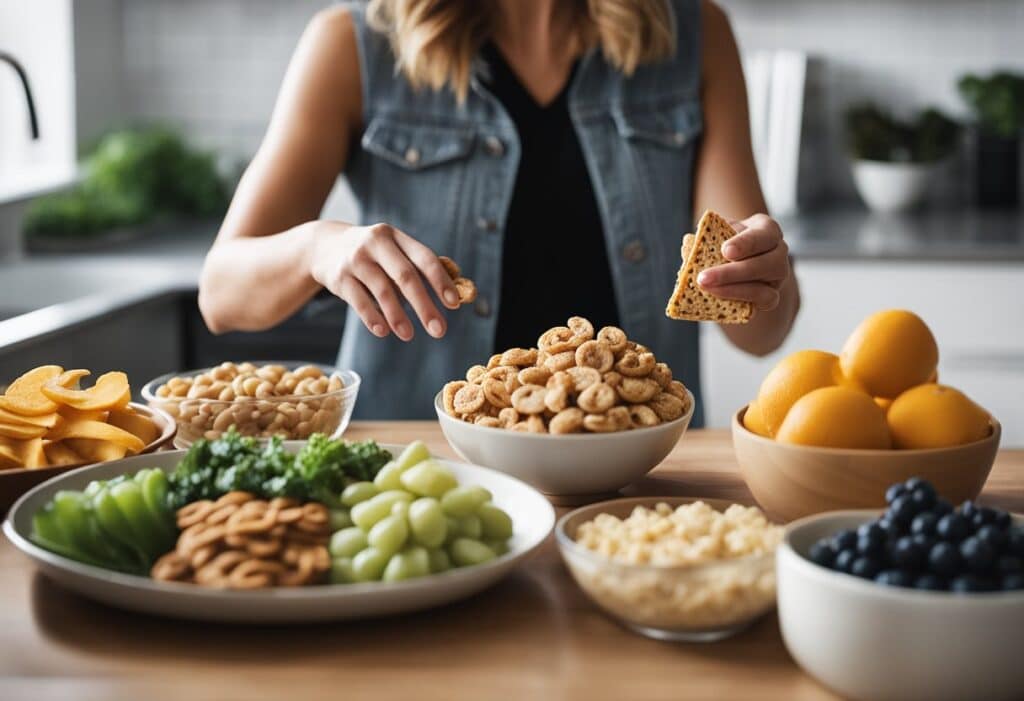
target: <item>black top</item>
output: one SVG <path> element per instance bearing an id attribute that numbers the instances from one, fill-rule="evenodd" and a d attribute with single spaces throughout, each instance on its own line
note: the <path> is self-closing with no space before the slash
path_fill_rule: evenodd
<path id="1" fill-rule="evenodd" d="M 577 68 L 575 64 L 562 91 L 548 105 L 540 105 L 523 85 L 493 44 L 487 43 L 482 52 L 490 67 L 490 75 L 484 82 L 515 123 L 521 146 L 521 156 L 505 228 L 500 301 L 495 339 L 496 353 L 512 347 L 529 347 L 535 345 L 540 334 L 553 326 L 564 325 L 569 316 L 586 316 L 596 327 L 619 324 L 615 296 L 601 219 L 584 157 L 569 112 L 567 95 Z"/>

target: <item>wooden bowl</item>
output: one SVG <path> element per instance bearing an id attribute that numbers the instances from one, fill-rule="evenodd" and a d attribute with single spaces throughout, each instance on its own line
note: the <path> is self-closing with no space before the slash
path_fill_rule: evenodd
<path id="1" fill-rule="evenodd" d="M 0 516 L 4 516 L 12 504 L 23 494 L 35 486 L 53 477 L 92 463 L 81 463 L 81 464 L 39 468 L 35 469 L 23 468 L 0 470 Z M 177 428 L 175 421 L 163 410 L 132 402 L 130 406 L 135 412 L 152 420 L 160 430 L 158 437 L 143 448 L 139 454 L 151 453 L 171 443 L 175 435 Z"/>
<path id="2" fill-rule="evenodd" d="M 826 511 L 885 507 L 885 491 L 892 484 L 916 476 L 924 478 L 934 485 L 939 494 L 955 505 L 978 496 L 989 474 L 997 452 L 1001 433 L 1001 425 L 992 418 L 990 435 L 980 441 L 947 448 L 912 450 L 870 450 L 823 448 L 786 444 L 760 436 L 746 429 L 742 422 L 746 407 L 742 407 L 732 418 L 732 432 L 735 454 L 745 481 L 756 500 L 768 514 L 777 519 L 790 520 Z"/>

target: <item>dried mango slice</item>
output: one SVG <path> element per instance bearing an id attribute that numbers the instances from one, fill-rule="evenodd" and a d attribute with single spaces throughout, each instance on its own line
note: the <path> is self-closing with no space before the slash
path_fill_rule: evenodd
<path id="1" fill-rule="evenodd" d="M 55 441 L 78 438 L 93 439 L 110 442 L 125 448 L 128 452 L 137 453 L 145 447 L 145 443 L 138 437 L 122 429 L 100 421 L 80 420 L 67 420 L 49 433 L 48 437 Z M 77 449 L 72 445 L 72 449 Z"/>
<path id="2" fill-rule="evenodd" d="M 46 396 L 55 402 L 80 410 L 106 410 L 125 407 L 130 400 L 130 388 L 126 374 L 120 371 L 110 372 L 99 377 L 93 387 L 84 390 L 70 389 L 61 379 L 67 379 L 70 374 L 84 371 L 73 370 L 65 373 L 44 383 L 41 389 Z"/>
<path id="3" fill-rule="evenodd" d="M 16 468 L 20 468 L 22 464 L 18 451 L 15 446 L 15 442 L 11 439 L 0 437 L 0 470 Z"/>
<path id="4" fill-rule="evenodd" d="M 22 463 L 23 467 L 30 469 L 37 469 L 46 467 L 49 465 L 47 457 L 44 450 L 44 439 L 40 437 L 21 442 L 17 450 Z"/>
<path id="5" fill-rule="evenodd" d="M 56 412 L 47 414 L 43 414 L 35 416 L 19 414 L 0 408 L 0 422 L 12 424 L 21 424 L 46 428 L 53 428 L 60 421 L 60 417 Z"/>
<path id="6" fill-rule="evenodd" d="M 115 409 L 110 411 L 107 420 L 108 424 L 121 428 L 138 437 L 147 445 L 157 439 L 160 434 L 160 430 L 154 422 L 148 418 L 135 412 L 129 407 L 122 409 Z"/>
<path id="7" fill-rule="evenodd" d="M 0 422 L 0 436 L 22 440 L 29 440 L 41 437 L 48 431 L 45 427 L 35 426 L 24 424 L 12 424 L 4 422 Z"/>
<path id="8" fill-rule="evenodd" d="M 61 405 L 58 410 L 58 414 L 65 420 L 85 420 L 107 422 L 109 412 L 105 410 L 81 410 Z"/>
<path id="9" fill-rule="evenodd" d="M 43 447 L 50 465 L 55 466 L 64 466 L 81 464 L 88 461 L 75 451 L 64 441 L 56 442 L 48 441 Z"/>
<path id="10" fill-rule="evenodd" d="M 80 462 L 91 463 L 123 459 L 128 452 L 125 447 L 105 440 L 101 440 L 82 438 L 72 438 L 64 441 L 75 452 L 80 456 Z"/>
<path id="11" fill-rule="evenodd" d="M 57 407 L 55 403 L 41 392 L 42 386 L 63 374 L 63 368 L 56 365 L 44 365 L 27 372 L 12 382 L 0 400 L 0 408 L 16 414 L 31 416 L 50 414 L 56 411 Z"/>

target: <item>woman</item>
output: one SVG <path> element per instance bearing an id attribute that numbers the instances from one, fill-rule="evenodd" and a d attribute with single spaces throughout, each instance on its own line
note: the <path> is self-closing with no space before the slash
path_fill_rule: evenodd
<path id="1" fill-rule="evenodd" d="M 373 0 L 323 11 L 309 24 L 288 70 L 267 136 L 241 182 L 203 271 L 198 302 L 212 331 L 264 329 L 284 320 L 324 287 L 350 305 L 338 364 L 357 370 L 365 382 L 357 414 L 365 418 L 426 418 L 439 387 L 504 347 L 533 345 L 539 333 L 573 315 L 588 316 L 596 325 L 616 324 L 664 359 L 699 398 L 698 325 L 663 317 L 678 267 L 681 236 L 705 207 L 735 218 L 738 232 L 722 251 L 731 262 L 704 272 L 698 283 L 717 296 L 753 301 L 758 313 L 748 325 L 722 327 L 735 346 L 757 355 L 773 351 L 787 335 L 798 306 L 798 292 L 780 227 L 766 215 L 752 156 L 741 65 L 726 17 L 711 1 L 689 0 Z M 343 171 L 370 226 L 318 219 L 324 200 Z M 457 311 L 458 297 L 436 255 L 454 258 L 480 290 L 474 306 Z M 414 331 L 413 315 L 427 333 Z"/>

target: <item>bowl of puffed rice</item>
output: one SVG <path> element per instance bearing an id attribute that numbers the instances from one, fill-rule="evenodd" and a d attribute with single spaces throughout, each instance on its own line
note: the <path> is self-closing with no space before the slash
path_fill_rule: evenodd
<path id="1" fill-rule="evenodd" d="M 561 517 L 556 527 L 556 540 L 567 567 L 578 585 L 602 610 L 635 632 L 655 639 L 685 642 L 713 642 L 739 633 L 774 608 L 776 599 L 775 551 L 783 536 L 783 528 L 768 521 L 760 509 L 719 500 L 670 497 L 644 497 L 613 500 L 581 507 Z"/>
<path id="2" fill-rule="evenodd" d="M 170 373 L 153 379 L 142 388 L 141 395 L 149 406 L 164 410 L 174 418 L 178 427 L 174 446 L 185 449 L 201 438 L 212 440 L 220 437 L 232 427 L 241 435 L 259 438 L 279 437 L 286 440 L 302 440 L 317 432 L 333 438 L 340 437 L 349 423 L 359 390 L 360 378 L 355 372 L 312 363 L 273 361 L 236 363 L 227 361 L 217 366 L 180 373 Z"/>
<path id="3" fill-rule="evenodd" d="M 552 328 L 540 335 L 536 347 L 508 349 L 468 369 L 464 378 L 447 382 L 435 398 L 435 407 L 443 433 L 454 450 L 467 461 L 511 474 L 549 495 L 572 498 L 614 492 L 642 477 L 669 454 L 687 429 L 694 410 L 694 396 L 650 348 L 629 339 L 620 328 L 608 326 L 597 329 L 583 317 L 571 317 L 566 325 Z"/>

